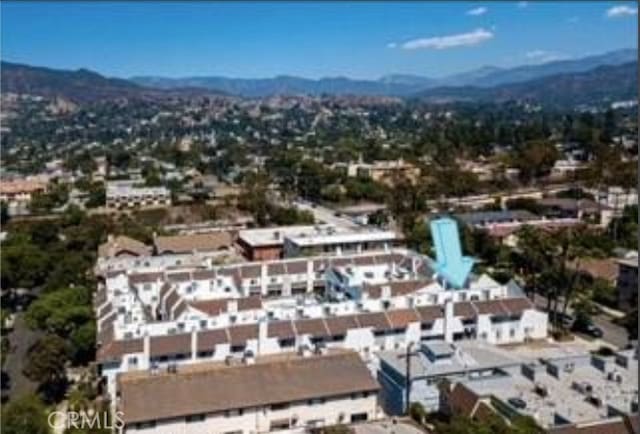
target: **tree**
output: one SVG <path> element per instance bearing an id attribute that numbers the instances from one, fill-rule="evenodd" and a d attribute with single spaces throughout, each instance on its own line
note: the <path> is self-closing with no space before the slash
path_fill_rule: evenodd
<path id="1" fill-rule="evenodd" d="M 22 234 L 11 235 L 3 245 L 0 251 L 0 259 L 2 272 L 0 276 L 2 281 L 2 288 L 33 288 L 44 283 L 49 267 L 49 260 L 45 251 L 32 243 L 26 235 Z"/>
<path id="2" fill-rule="evenodd" d="M 251 173 L 246 176 L 243 181 L 242 192 L 239 198 L 238 204 L 239 208 L 243 209 L 250 212 L 258 226 L 265 226 L 268 222 L 268 212 L 269 202 L 267 196 L 267 192 L 271 181 L 268 175 L 264 172 Z"/>
<path id="3" fill-rule="evenodd" d="M 86 364 L 94 359 L 96 347 L 96 330 L 94 321 L 88 321 L 75 329 L 70 336 L 70 340 L 71 344 L 70 349 L 70 357 L 73 364 Z"/>
<path id="4" fill-rule="evenodd" d="M 9 402 L 2 410 L 1 428 L 2 434 L 49 434 L 50 430 L 48 424 L 45 406 L 37 396 L 32 394 L 28 394 Z"/>
<path id="5" fill-rule="evenodd" d="M 520 177 L 524 183 L 528 183 L 532 181 L 548 175 L 558 158 L 558 152 L 554 145 L 547 141 L 536 140 L 526 143 L 524 147 L 519 150 L 516 155 L 513 162 L 515 167 L 520 170 Z"/>
<path id="6" fill-rule="evenodd" d="M 30 379 L 40 384 L 39 389 L 47 401 L 54 402 L 61 397 L 66 386 L 66 379 L 65 366 L 68 359 L 67 354 L 67 345 L 65 340 L 55 335 L 48 335 L 38 340 L 29 349 L 27 355 L 27 360 L 24 370 L 24 374 Z"/>
<path id="7" fill-rule="evenodd" d="M 105 205 L 106 201 L 106 191 L 103 183 L 92 183 L 88 190 L 88 197 L 85 206 L 88 208 L 95 208 L 100 207 Z"/>
<path id="8" fill-rule="evenodd" d="M 0 201 L 0 226 L 3 226 L 8 222 L 10 218 L 9 214 L 8 205 L 5 201 Z"/>
<path id="9" fill-rule="evenodd" d="M 93 315 L 90 301 L 91 299 L 89 290 L 83 287 L 69 287 L 44 294 L 44 295 L 30 305 L 25 315 L 25 319 L 30 328 L 42 330 L 66 338 L 77 329 L 92 319 Z"/>
<path id="10" fill-rule="evenodd" d="M 427 414 L 424 408 L 421 404 L 417 402 L 414 402 L 410 404 L 409 411 L 409 415 L 413 420 L 419 424 L 423 423 Z"/>

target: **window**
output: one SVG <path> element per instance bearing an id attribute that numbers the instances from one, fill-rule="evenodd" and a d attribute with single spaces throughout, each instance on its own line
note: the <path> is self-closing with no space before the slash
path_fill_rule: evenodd
<path id="1" fill-rule="evenodd" d="M 286 339 L 281 339 L 280 338 L 279 343 L 282 348 L 286 348 L 293 347 L 295 344 L 295 338 L 288 338 Z"/>
<path id="2" fill-rule="evenodd" d="M 246 344 L 241 344 L 239 345 L 232 345 L 230 349 L 232 353 L 235 353 L 244 352 L 245 348 L 246 348 Z"/>
<path id="3" fill-rule="evenodd" d="M 515 337 L 516 331 L 515 329 L 510 329 L 510 337 L 513 338 Z"/>
<path id="4" fill-rule="evenodd" d="M 135 426 L 137 430 L 153 428 L 155 428 L 156 425 L 155 421 L 146 421 L 148 422 L 144 422 L 136 423 Z"/>
<path id="5" fill-rule="evenodd" d="M 326 401 L 325 400 L 324 398 L 314 398 L 316 399 L 311 399 L 307 401 L 307 404 L 310 406 L 315 405 L 322 404 Z"/>
<path id="6" fill-rule="evenodd" d="M 213 357 L 214 353 L 213 351 L 201 351 L 197 353 L 199 359 L 200 358 L 208 358 Z"/>
<path id="7" fill-rule="evenodd" d="M 129 366 L 133 367 L 138 365 L 138 361 L 137 357 L 129 357 L 128 362 Z"/>
<path id="8" fill-rule="evenodd" d="M 225 411 L 225 417 L 228 417 L 239 416 L 243 415 L 243 409 L 238 409 L 234 410 L 229 410 Z"/>
<path id="9" fill-rule="evenodd" d="M 151 289 L 151 287 L 150 283 L 144 283 L 143 288 L 143 290 L 147 291 Z"/>
<path id="10" fill-rule="evenodd" d="M 281 420 L 276 420 L 271 422 L 270 425 L 270 431 L 286 430 L 290 428 L 291 424 L 289 419 L 283 419 Z"/>
<path id="11" fill-rule="evenodd" d="M 357 422 L 366 421 L 368 418 L 368 414 L 366 413 L 355 413 L 357 414 L 352 414 L 350 419 L 352 423 Z"/>
<path id="12" fill-rule="evenodd" d="M 290 407 L 290 404 L 288 403 L 279 403 L 277 404 L 272 404 L 270 408 L 270 409 L 274 411 L 286 409 Z"/>
<path id="13" fill-rule="evenodd" d="M 194 415 L 190 415 L 185 417 L 185 422 L 189 423 L 193 422 L 197 422 L 204 421 L 205 419 L 205 414 L 198 414 Z"/>

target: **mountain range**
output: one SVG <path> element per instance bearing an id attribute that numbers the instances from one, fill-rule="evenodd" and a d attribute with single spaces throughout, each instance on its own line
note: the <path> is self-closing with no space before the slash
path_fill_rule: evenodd
<path id="1" fill-rule="evenodd" d="M 26 65 L 2 61 L 0 65 L 1 85 L 1 91 L 22 94 L 29 94 L 51 98 L 60 97 L 76 103 L 89 103 L 103 100 L 120 98 L 155 99 L 203 94 L 221 94 L 207 89 L 191 89 L 185 88 L 163 89 L 155 89 L 137 84 L 129 80 L 117 78 L 108 78 L 87 69 L 80 69 L 73 71 Z"/>
<path id="2" fill-rule="evenodd" d="M 637 51 L 629 49 L 623 49 L 602 54 L 575 59 L 554 61 L 541 64 L 525 65 L 512 68 L 503 68 L 488 66 L 442 78 L 431 78 L 418 75 L 396 74 L 385 76 L 377 80 L 359 80 L 342 77 L 331 77 L 316 79 L 310 79 L 292 76 L 279 76 L 272 78 L 250 79 L 209 76 L 170 78 L 154 76 L 146 76 L 130 77 L 131 81 L 144 86 L 166 89 L 181 87 L 192 87 L 212 89 L 246 97 L 262 97 L 277 94 L 308 94 L 312 95 L 329 94 L 379 95 L 392 96 L 409 96 L 431 88 L 457 86 L 491 87 L 504 84 L 522 82 L 558 74 L 584 72 L 602 65 L 617 65 L 637 60 Z"/>
<path id="3" fill-rule="evenodd" d="M 565 105 L 588 104 L 636 98 L 638 89 L 636 52 L 632 50 L 621 50 L 596 56 L 509 68 L 485 67 L 439 79 L 405 74 L 388 75 L 377 80 L 357 80 L 343 77 L 325 78 L 315 80 L 291 76 L 260 79 L 245 79 L 222 77 L 165 78 L 157 77 L 109 78 L 87 69 L 61 70 L 4 62 L 0 65 L 2 92 L 10 92 L 64 98 L 76 103 L 90 103 L 110 99 L 124 98 L 155 99 L 182 97 L 228 95 L 255 98 L 279 94 L 296 94 L 319 95 L 326 94 L 395 96 L 420 99 L 433 102 L 452 101 L 486 101 L 527 100 L 552 105 Z"/>
<path id="4" fill-rule="evenodd" d="M 511 83 L 490 87 L 469 86 L 451 87 L 439 87 L 425 90 L 414 96 L 430 102 L 463 101 L 483 101 L 502 102 L 512 100 L 523 100 L 542 104 L 548 106 L 574 107 L 580 105 L 610 103 L 615 101 L 636 99 L 638 94 L 638 65 L 637 61 L 616 65 L 605 65 L 583 72 L 571 72 L 552 75 L 525 81 Z"/>

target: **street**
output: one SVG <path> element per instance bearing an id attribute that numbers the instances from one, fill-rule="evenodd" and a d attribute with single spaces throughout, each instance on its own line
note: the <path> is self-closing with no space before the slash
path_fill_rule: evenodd
<path id="1" fill-rule="evenodd" d="M 28 350 L 37 340 L 40 336 L 40 333 L 33 331 L 25 324 L 23 311 L 16 314 L 13 330 L 8 336 L 11 350 L 7 353 L 5 363 L 2 371 L 7 374 L 9 382 L 9 397 L 16 397 L 36 390 L 37 384 L 36 384 L 24 376 L 23 372 Z"/>
<path id="2" fill-rule="evenodd" d="M 601 340 L 618 348 L 624 348 L 628 343 L 627 331 L 624 328 L 613 323 L 610 318 L 605 315 L 601 314 L 592 317 L 593 323 L 602 329 L 603 333 Z M 535 305 L 541 310 L 546 311 L 547 299 L 541 295 L 537 294 L 535 296 Z M 595 339 L 582 334 L 580 336 L 591 340 Z M 573 310 L 568 307 L 568 313 L 573 315 Z"/>
<path id="3" fill-rule="evenodd" d="M 294 200 L 293 205 L 300 210 L 308 211 L 312 213 L 317 222 L 321 222 L 331 224 L 339 228 L 356 229 L 360 228 L 359 225 L 348 218 L 334 215 L 335 211 L 320 205 L 312 205 L 308 202 L 300 200 Z"/>

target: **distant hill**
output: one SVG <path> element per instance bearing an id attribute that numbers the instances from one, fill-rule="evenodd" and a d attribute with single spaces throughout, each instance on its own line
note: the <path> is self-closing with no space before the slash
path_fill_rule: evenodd
<path id="1" fill-rule="evenodd" d="M 230 78 L 226 77 L 203 77 L 169 78 L 146 76 L 144 77 L 131 77 L 132 81 L 140 85 L 166 89 L 171 89 L 184 86 L 218 89 L 236 95 L 252 98 L 276 95 L 295 94 L 320 95 L 325 94 L 337 95 L 339 94 L 387 96 L 407 95 L 425 88 L 421 79 L 420 84 L 410 81 L 396 81 L 395 77 L 390 79 L 377 81 L 373 80 L 359 80 L 342 77 L 321 78 L 316 80 L 292 76 L 278 76 L 273 78 L 255 79 Z"/>
<path id="2" fill-rule="evenodd" d="M 168 78 L 153 76 L 132 77 L 131 81 L 143 86 L 148 86 L 156 88 L 171 89 L 183 87 L 194 87 L 221 90 L 231 94 L 249 97 L 260 97 L 278 94 L 308 94 L 312 95 L 329 94 L 408 96 L 432 88 L 447 86 L 461 86 L 490 87 L 502 84 L 521 82 L 563 73 L 584 72 L 602 65 L 616 65 L 636 60 L 637 54 L 635 50 L 626 49 L 578 59 L 548 62 L 543 64 L 527 65 L 511 68 L 502 68 L 488 66 L 438 79 L 408 74 L 391 74 L 376 80 L 359 80 L 342 77 L 321 78 L 316 80 L 292 76 L 278 76 L 273 78 L 249 79 L 210 76 L 175 78 Z"/>
<path id="3" fill-rule="evenodd" d="M 60 97 L 75 103 L 89 103 L 104 100 L 110 100 L 123 98 L 152 99 L 180 96 L 191 96 L 195 94 L 209 94 L 220 93 L 209 89 L 190 89 L 180 88 L 169 91 L 144 87 L 125 79 L 108 78 L 87 69 L 72 70 L 61 70 L 13 63 L 4 61 L 0 64 L 1 82 L 1 91 L 34 95 L 52 98 Z"/>
<path id="4" fill-rule="evenodd" d="M 623 49 L 602 54 L 576 59 L 555 61 L 533 65 L 527 65 L 506 69 L 497 69 L 470 79 L 455 83 L 445 81 L 444 85 L 470 85 L 482 87 L 489 87 L 504 84 L 527 81 L 548 76 L 566 73 L 574 73 L 585 72 L 604 65 L 618 65 L 630 62 L 637 61 L 637 50 Z"/>
<path id="5" fill-rule="evenodd" d="M 420 99 L 433 102 L 454 101 L 492 101 L 496 102 L 514 100 L 528 101 L 540 103 L 550 106 L 575 106 L 585 104 L 600 104 L 620 100 L 635 99 L 638 93 L 638 63 L 635 61 L 619 65 L 600 66 L 587 72 L 558 74 L 523 82 L 504 84 L 492 87 L 463 86 L 459 87 L 442 87 L 429 89 L 421 92 L 416 95 Z"/>

